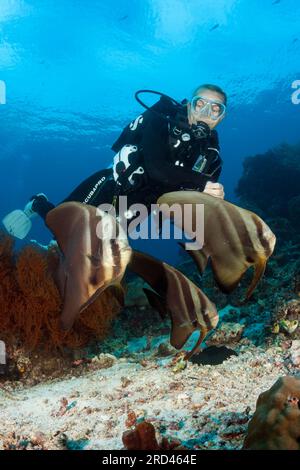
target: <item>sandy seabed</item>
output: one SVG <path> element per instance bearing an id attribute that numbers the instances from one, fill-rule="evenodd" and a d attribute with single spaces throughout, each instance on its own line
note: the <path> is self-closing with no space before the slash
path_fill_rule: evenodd
<path id="1" fill-rule="evenodd" d="M 81 375 L 51 380 L 30 387 L 20 384 L 14 390 L 0 389 L 0 413 L 1 419 L 0 448 L 55 449 L 123 449 L 122 434 L 137 421 L 144 419 L 153 423 L 159 440 L 163 437 L 179 440 L 183 446 L 193 449 L 241 449 L 248 423 L 255 410 L 256 401 L 259 394 L 272 386 L 279 376 L 297 374 L 297 368 L 290 363 L 288 355 L 282 348 L 272 347 L 266 350 L 252 346 L 241 346 L 238 356 L 231 357 L 219 365 L 200 365 L 189 363 L 184 370 L 175 373 L 171 357 L 159 358 L 153 350 L 148 358 L 137 352 L 131 358 L 123 357 L 117 358 L 110 354 L 101 354 L 93 360 L 93 370 L 83 369 Z"/>

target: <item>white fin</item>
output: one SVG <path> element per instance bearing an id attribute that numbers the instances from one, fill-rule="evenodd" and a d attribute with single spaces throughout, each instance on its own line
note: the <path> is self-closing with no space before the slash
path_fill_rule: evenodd
<path id="1" fill-rule="evenodd" d="M 11 235 L 21 240 L 25 238 L 31 229 L 32 223 L 29 217 L 21 210 L 14 210 L 3 218 L 2 222 L 7 232 Z"/>

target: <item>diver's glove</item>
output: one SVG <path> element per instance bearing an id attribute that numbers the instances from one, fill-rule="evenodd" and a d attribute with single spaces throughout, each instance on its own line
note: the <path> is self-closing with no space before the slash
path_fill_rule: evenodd
<path id="1" fill-rule="evenodd" d="M 224 199 L 225 196 L 224 189 L 223 185 L 217 182 L 208 181 L 206 184 L 204 189 L 203 192 L 212 196 L 222 199 Z"/>
<path id="2" fill-rule="evenodd" d="M 41 216 L 44 220 L 46 217 L 47 213 L 55 207 L 48 199 L 46 195 L 44 193 L 40 193 L 31 197 L 29 203 L 25 206 L 24 211 L 29 218 L 33 217 L 37 214 Z"/>

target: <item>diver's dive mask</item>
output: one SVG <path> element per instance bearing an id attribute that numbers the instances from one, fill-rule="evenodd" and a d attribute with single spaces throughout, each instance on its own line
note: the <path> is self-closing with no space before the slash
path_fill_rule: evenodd
<path id="1" fill-rule="evenodd" d="M 195 123 L 190 126 L 187 121 L 187 111 L 186 107 L 188 102 L 186 99 L 180 103 L 167 95 L 163 94 L 163 93 L 151 90 L 140 90 L 135 93 L 136 99 L 145 109 L 167 120 L 168 121 L 170 130 L 173 136 L 177 139 L 181 138 L 182 141 L 188 141 L 193 137 L 195 140 L 208 138 L 211 134 L 211 130 L 207 123 L 201 120 L 202 115 L 195 114 L 196 125 Z M 148 106 L 140 99 L 139 95 L 143 93 L 148 93 L 158 95 L 169 100 L 177 110 L 176 116 L 172 118 Z M 197 96 L 193 98 L 191 105 L 191 110 L 193 101 L 196 107 L 196 112 L 198 112 L 197 99 L 204 99 L 204 98 Z M 213 106 L 216 102 L 217 106 L 223 107 L 225 113 L 225 105 L 216 101 L 209 103 Z M 205 99 L 208 103 L 209 100 Z"/>
<path id="2" fill-rule="evenodd" d="M 216 121 L 222 117 L 225 114 L 226 108 L 225 104 L 218 100 L 212 100 L 202 96 L 198 95 L 193 97 L 191 101 L 191 112 L 196 119 L 197 120 L 201 120 L 201 118 L 206 117 L 214 121 Z"/>

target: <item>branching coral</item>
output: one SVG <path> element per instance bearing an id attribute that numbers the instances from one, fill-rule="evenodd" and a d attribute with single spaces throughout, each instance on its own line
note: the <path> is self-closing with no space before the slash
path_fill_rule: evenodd
<path id="1" fill-rule="evenodd" d="M 46 252 L 32 246 L 25 247 L 15 256 L 13 249 L 13 242 L 10 237 L 2 235 L 0 240 L 0 331 L 1 339 L 8 342 L 13 341 L 30 349 L 34 349 L 41 345 L 51 348 L 56 347 L 81 347 L 94 338 L 100 339 L 105 338 L 112 320 L 120 310 L 120 304 L 112 289 L 106 290 L 82 313 L 70 332 L 66 333 L 61 331 L 59 324 L 59 318 L 62 304 L 59 292 L 53 279 L 52 273 L 58 261 L 58 253 L 54 250 Z"/>

